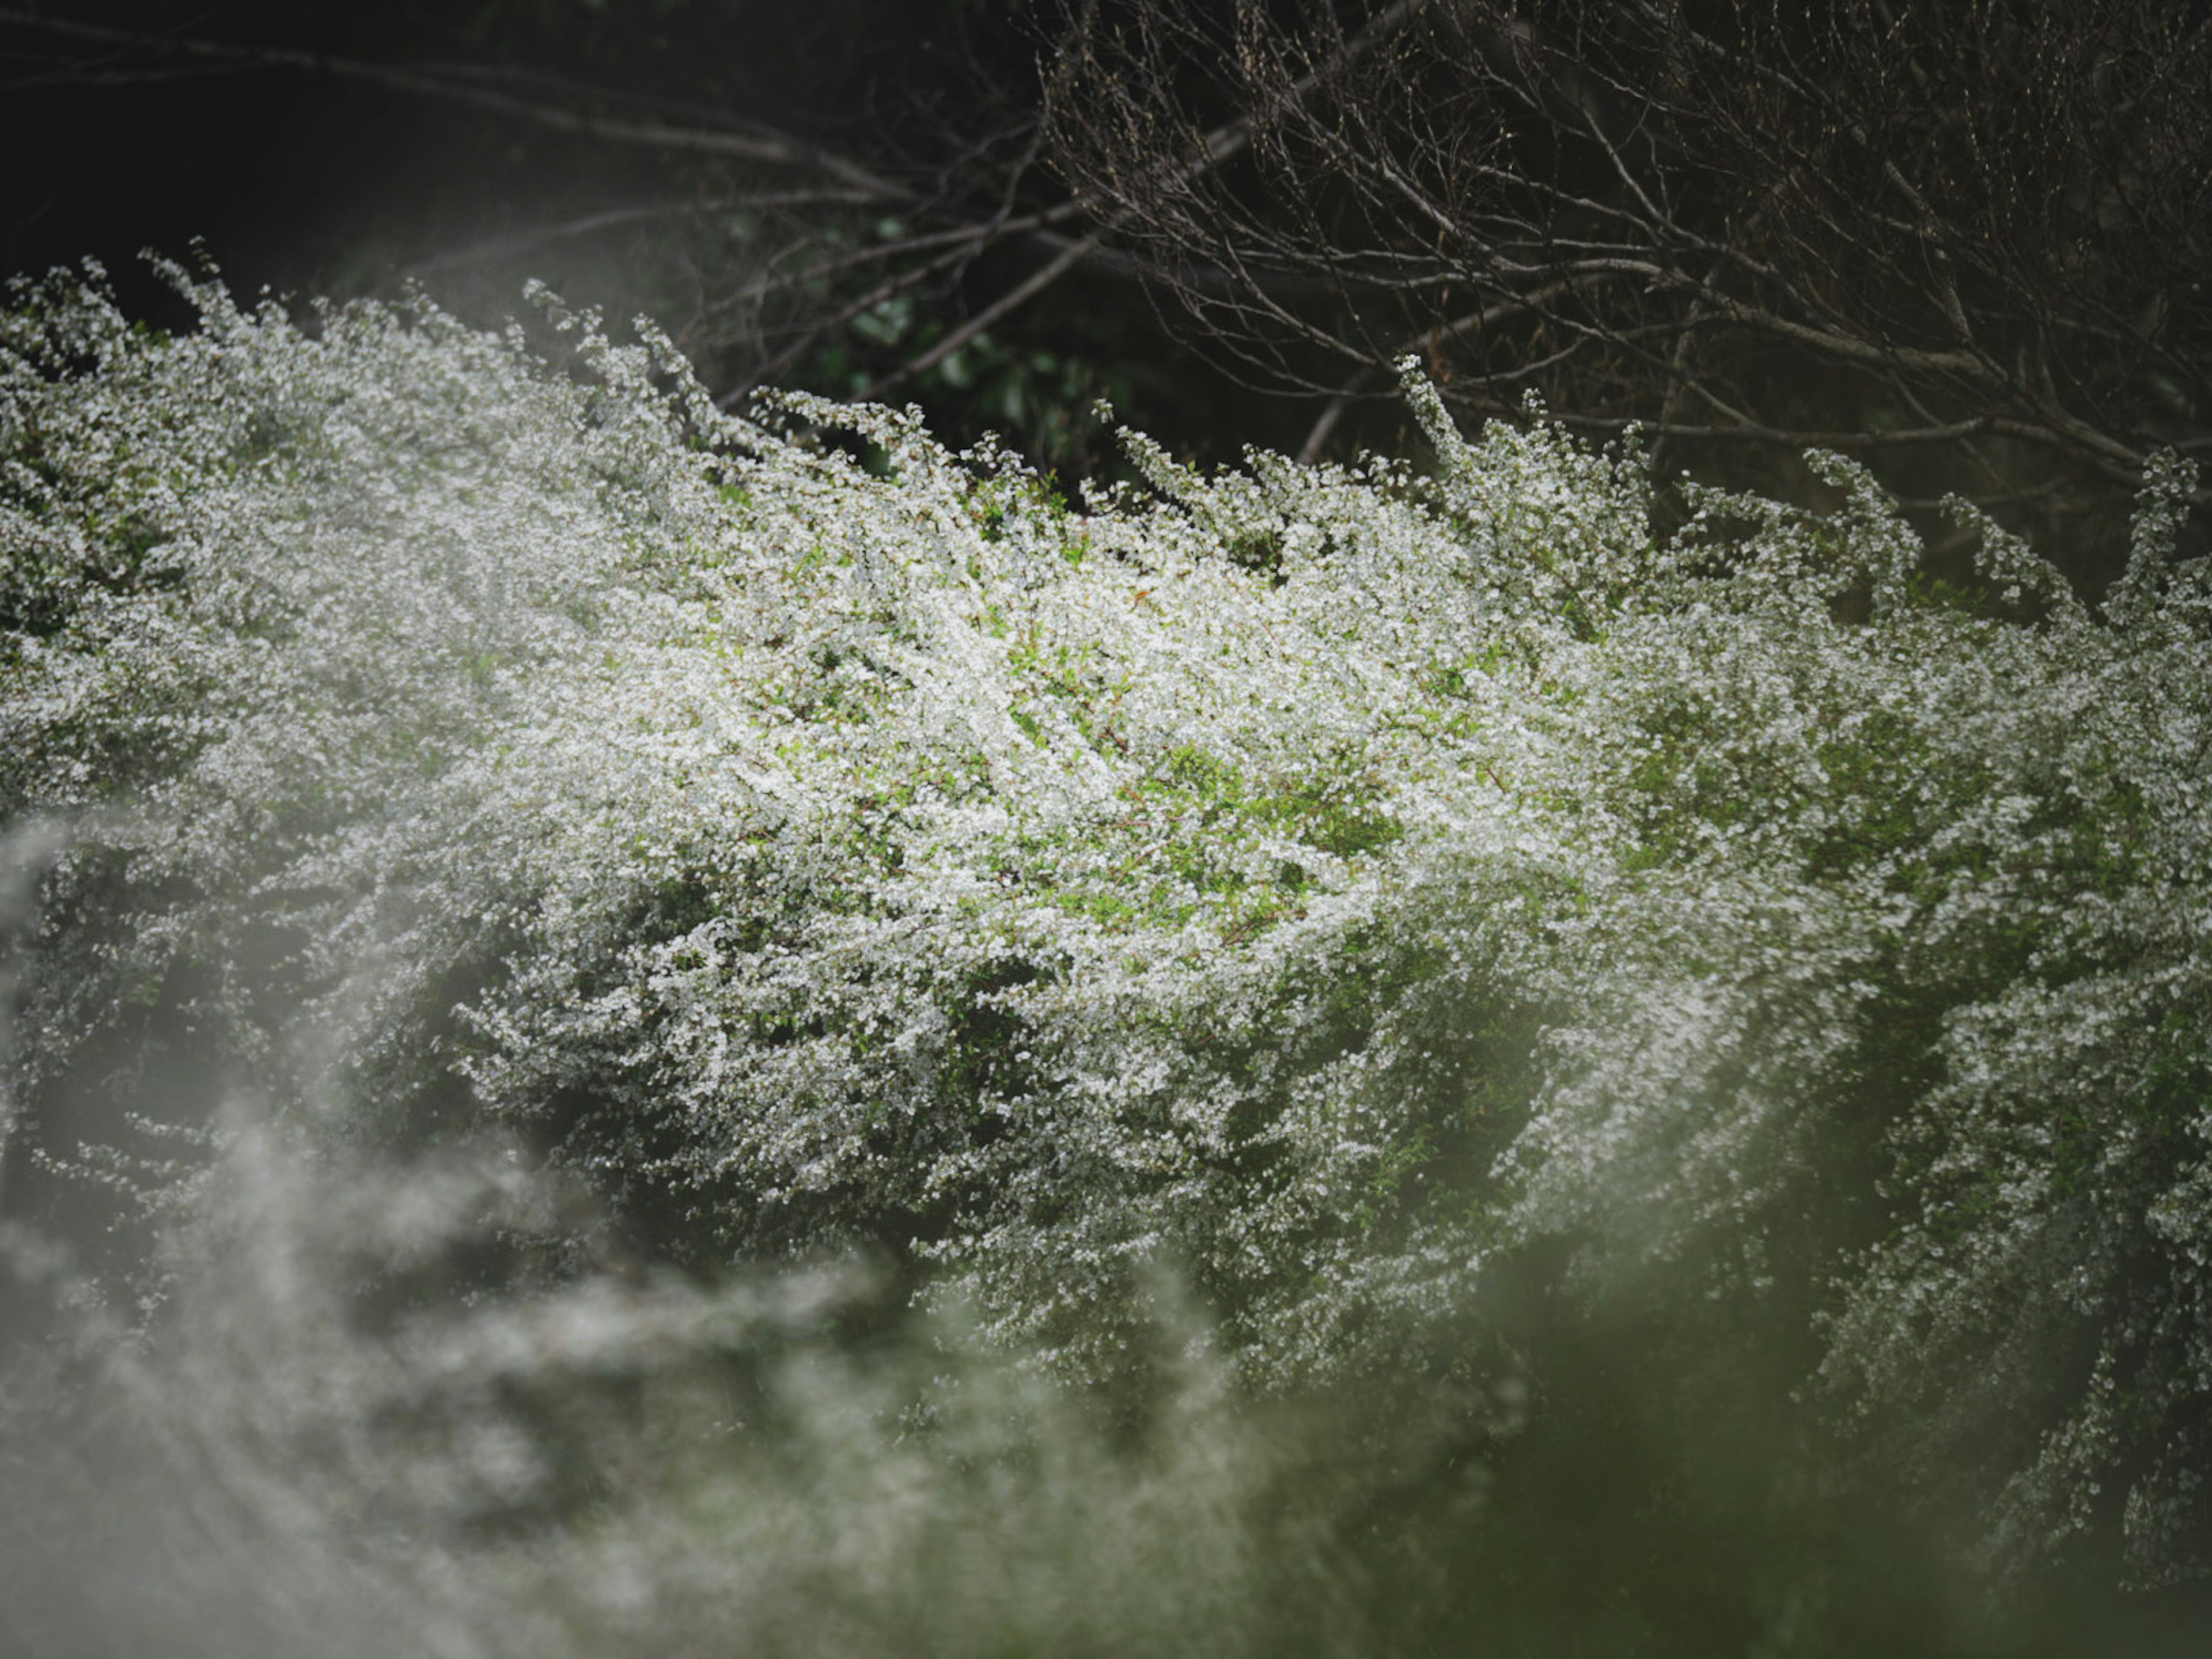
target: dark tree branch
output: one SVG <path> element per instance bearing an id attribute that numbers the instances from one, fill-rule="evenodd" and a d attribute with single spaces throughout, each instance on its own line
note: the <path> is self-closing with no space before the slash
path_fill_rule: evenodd
<path id="1" fill-rule="evenodd" d="M 1278 7 L 1238 0 L 1229 27 L 1193 0 L 1127 0 L 1112 27 L 1092 19 L 1046 111 L 1056 155 L 1082 198 L 1196 324 L 1193 339 L 1258 382 L 1327 398 L 1305 451 L 1316 455 L 1353 401 L 1387 385 L 1389 362 L 1410 348 L 1430 358 L 1447 397 L 1482 412 L 1505 407 L 1509 386 L 1537 384 L 1559 415 L 1596 431 L 1639 423 L 1657 440 L 1805 444 L 1885 452 L 1948 447 L 1992 465 L 1995 443 L 2034 445 L 2089 482 L 2134 481 L 2161 444 L 2206 447 L 2212 392 L 2212 25 L 2150 0 L 2087 0 L 2069 8 L 2012 8 L 1996 0 L 1913 0 L 1886 22 L 1855 8 L 1808 12 L 1775 0 L 1570 0 L 1540 9 L 1491 0 L 1388 7 L 1388 38 L 1353 62 L 1337 51 L 1345 27 L 1318 6 L 1294 29 Z M 1194 71 L 1218 64 L 1212 94 L 1240 112 L 1253 136 L 1251 167 L 1199 171 Z"/>

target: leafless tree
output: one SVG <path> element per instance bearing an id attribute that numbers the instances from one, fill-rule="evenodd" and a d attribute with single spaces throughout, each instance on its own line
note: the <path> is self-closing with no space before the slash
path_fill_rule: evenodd
<path id="1" fill-rule="evenodd" d="M 313 46 L 216 33 L 209 16 L 164 31 L 35 7 L 0 7 L 0 39 L 14 69 L 9 90 L 126 91 L 150 82 L 278 76 L 319 77 L 478 114 L 498 125 L 669 161 L 665 191 L 502 229 L 415 258 L 403 275 L 450 280 L 461 274 L 543 259 L 551 252 L 651 234 L 665 264 L 692 278 L 668 323 L 690 347 L 733 365 L 732 402 L 759 381 L 776 379 L 838 331 L 918 288 L 954 281 L 981 257 L 1030 241 L 1058 255 L 1054 233 L 1080 217 L 1080 208 L 1040 179 L 1031 113 L 986 111 L 961 131 L 945 131 L 934 155 L 858 155 L 731 110 L 666 93 L 485 58 L 351 55 Z"/>
<path id="2" fill-rule="evenodd" d="M 890 137 L 891 121 L 873 119 L 860 143 L 838 142 L 702 100 L 509 62 L 402 53 L 368 56 L 218 32 L 219 14 L 163 30 L 46 7 L 0 5 L 0 88 L 125 94 L 150 82 L 258 76 L 321 77 L 478 114 L 495 123 L 677 163 L 661 195 L 609 202 L 447 246 L 415 258 L 402 274 L 445 282 L 543 260 L 580 245 L 617 243 L 649 233 L 663 267 L 678 277 L 661 319 L 683 344 L 720 369 L 723 401 L 738 403 L 757 386 L 787 379 L 836 340 L 863 342 L 853 395 L 878 398 L 906 391 L 1078 270 L 1125 284 L 1164 277 L 1120 242 L 1117 216 L 1095 216 L 1046 164 L 1035 77 L 1012 90 L 988 87 L 979 64 L 956 109 L 941 105 L 918 145 Z M 1048 0 L 1040 0 L 1024 26 L 1044 79 L 1079 60 L 1051 44 L 1084 20 Z M 1250 143 L 1249 119 L 1227 110 L 1197 132 L 1194 173 L 1229 165 Z M 1399 0 L 1335 44 L 1339 57 L 1352 60 L 1418 8 Z M 917 308 L 935 313 L 937 326 L 919 331 L 886 325 Z M 1287 95 L 1314 90 L 1319 77 L 1305 74 Z"/>
<path id="3" fill-rule="evenodd" d="M 2155 447 L 2212 450 L 2212 33 L 2202 9 L 2154 0 L 2074 0 L 2062 7 L 1985 0 L 1883 0 L 1818 8 L 1765 0 L 1424 0 L 1366 52 L 1345 47 L 1376 15 L 1326 3 L 1109 0 L 1085 12 L 1047 88 L 1046 128 L 1054 157 L 1095 222 L 1109 224 L 1197 325 L 1191 334 L 1256 385 L 1323 399 L 1307 449 L 1317 453 L 1347 407 L 1390 391 L 1394 361 L 1417 353 L 1453 398 L 1478 413 L 1512 412 L 1535 390 L 1560 417 L 1601 434 L 1638 422 L 1662 447 L 1686 457 L 1717 443 L 1837 447 L 1986 498 L 2131 488 Z M 1229 107 L 1250 134 L 1238 166 L 1207 166 L 1206 132 Z"/>
<path id="4" fill-rule="evenodd" d="M 1663 460 L 1727 471 L 1818 444 L 1868 454 L 1909 501 L 1952 489 L 2047 517 L 2091 507 L 2102 523 L 2157 447 L 2212 451 L 2212 27 L 2181 0 L 1879 0 L 1811 9 L 1775 0 L 1040 0 L 1030 14 L 1035 81 L 959 106 L 912 146 L 781 128 L 713 104 L 504 63 L 354 57 L 182 29 L 160 33 L 0 4 L 0 34 L 40 82 L 89 88 L 194 75 L 318 74 L 678 164 L 671 189 L 525 225 L 417 259 L 419 275 L 487 268 L 647 228 L 683 289 L 663 319 L 716 372 L 726 402 L 802 371 L 835 342 L 865 341 L 846 390 L 902 396 L 1023 309 L 1064 298 L 1072 275 L 1149 286 L 1194 343 L 1251 386 L 1314 399 L 1308 455 L 1344 441 L 1344 416 L 1393 395 L 1395 362 L 1412 353 L 1470 414 L 1517 414 L 1532 390 L 1561 418 L 1600 435 L 1639 422 Z M 928 329 L 881 326 L 912 310 L 936 318 Z"/>

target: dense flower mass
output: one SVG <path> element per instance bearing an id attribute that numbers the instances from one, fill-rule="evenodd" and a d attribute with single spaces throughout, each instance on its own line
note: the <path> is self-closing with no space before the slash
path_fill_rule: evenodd
<path id="1" fill-rule="evenodd" d="M 718 415 L 664 347 L 618 347 L 550 304 L 576 372 L 420 307 L 252 311 L 181 275 L 202 320 L 174 337 L 132 325 L 88 282 L 20 289 L 0 337 L 0 816 L 40 833 L 37 920 L 17 993 L 1 1156 L 190 1212 L 192 1100 L 79 1146 L 69 1109 L 156 1043 L 337 1145 L 501 1126 L 699 1262 L 885 1250 L 934 1298 L 1065 1376 L 1109 1380 L 1143 1347 L 1165 1263 L 1192 1286 L 1246 1388 L 1276 1392 L 1386 1365 L 1451 1366 L 1488 1264 L 1556 1243 L 1593 1298 L 1650 1283 L 1818 1322 L 1819 1385 L 1838 1419 L 1985 1516 L 1992 1559 L 2022 1563 L 2109 1521 L 2142 1582 L 2203 1569 L 2212 1441 L 2212 579 L 2175 554 L 2186 468 L 2147 479 L 2127 573 L 2093 611 L 2029 550 L 1985 523 L 1976 584 L 1934 580 L 1912 532 L 1864 475 L 1832 459 L 1833 513 L 1711 495 L 1681 530 L 1657 535 L 1638 455 L 1592 453 L 1539 419 L 1465 441 L 1409 368 L 1436 468 L 1298 466 L 1273 455 L 1206 477 L 1129 435 L 1144 483 L 1070 504 L 1006 454 L 946 452 L 908 414 L 787 398 L 750 421 Z"/>

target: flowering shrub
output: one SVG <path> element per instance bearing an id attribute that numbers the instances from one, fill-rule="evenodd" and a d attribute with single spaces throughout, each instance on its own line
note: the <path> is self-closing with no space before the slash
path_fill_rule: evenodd
<path id="1" fill-rule="evenodd" d="M 198 1177 L 161 1121 L 75 1146 L 66 1107 L 159 1048 L 342 1142 L 393 1142 L 501 1125 L 702 1261 L 886 1249 L 1002 1343 L 1073 1379 L 1115 1377 L 1156 1326 L 1157 1261 L 1187 1278 L 1248 1389 L 1468 1359 L 1462 1319 L 1491 1263 L 1561 1240 L 1596 1298 L 1665 1282 L 1736 1309 L 1817 1310 L 1824 1397 L 1935 1489 L 1986 1507 L 1993 1559 L 2027 1562 L 2094 1522 L 2117 1522 L 2144 1582 L 2203 1565 L 2212 1020 L 2212 582 L 2174 554 L 2186 469 L 2153 473 L 2126 575 L 2092 612 L 2029 550 L 1984 524 L 1981 593 L 1926 578 L 1917 539 L 1864 475 L 1832 460 L 1833 514 L 1711 495 L 1680 532 L 1656 537 L 1639 457 L 1592 453 L 1541 422 L 1467 441 L 1408 371 L 1437 469 L 1306 467 L 1256 453 L 1244 471 L 1200 477 L 1131 434 L 1146 483 L 1069 505 L 1009 455 L 939 447 L 913 414 L 789 398 L 754 422 L 719 416 L 665 348 L 619 348 L 555 307 L 582 374 L 420 307 L 326 309 L 303 324 L 180 276 L 203 321 L 176 338 L 130 325 L 95 284 L 52 278 L 0 321 L 0 814 L 57 838 L 17 1001 L 4 1155 L 190 1214 Z M 1859 586 L 1871 614 L 1838 622 L 1831 602 Z"/>

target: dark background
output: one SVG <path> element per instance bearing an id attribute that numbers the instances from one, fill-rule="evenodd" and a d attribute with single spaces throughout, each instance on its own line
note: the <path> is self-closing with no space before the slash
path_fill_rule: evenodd
<path id="1" fill-rule="evenodd" d="M 750 123 L 878 169 L 956 221 L 980 182 L 997 187 L 1031 112 L 1056 11 L 1020 0 L 494 0 L 478 4 L 305 7 L 241 0 L 0 7 L 0 272 L 28 274 L 97 258 L 133 314 L 180 324 L 189 313 L 139 256 L 211 260 L 238 294 L 394 297 L 411 283 L 479 324 L 526 311 L 524 280 L 542 278 L 574 304 L 603 307 L 617 325 L 641 311 L 671 330 L 717 392 L 743 386 L 775 356 L 697 320 L 769 254 L 891 216 L 801 208 L 755 225 L 750 245 L 681 210 L 739 190 L 805 183 L 789 170 L 750 170 L 650 143 L 613 143 L 362 77 L 362 66 L 426 66 L 548 105 L 672 125 Z M 1136 278 L 1081 270 L 988 331 L 963 361 L 880 392 L 921 401 L 943 434 L 963 443 L 994 428 L 1042 463 L 1087 472 L 1112 466 L 1111 440 L 1088 412 L 1097 398 L 1189 455 L 1231 459 L 1245 442 L 1295 444 L 1311 412 L 1242 392 L 1176 344 Z M 1041 264 L 1045 249 L 997 247 L 910 290 L 887 328 L 837 328 L 766 379 L 842 396 L 862 391 Z M 1064 201 L 1066 189 L 1041 157 L 1016 182 L 1024 202 Z M 866 292 L 865 271 L 845 282 L 839 299 Z M 542 233 L 596 220 L 608 222 L 565 236 Z"/>

